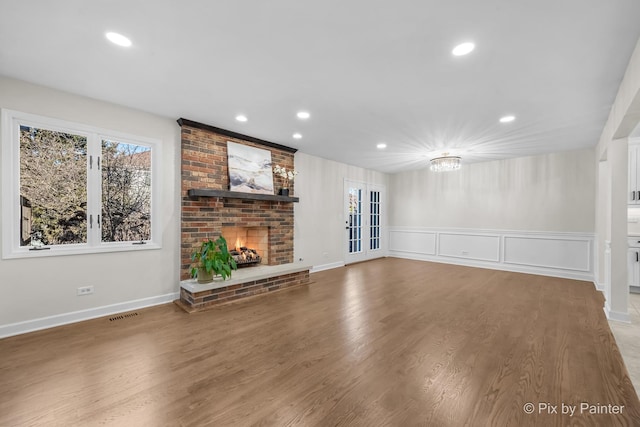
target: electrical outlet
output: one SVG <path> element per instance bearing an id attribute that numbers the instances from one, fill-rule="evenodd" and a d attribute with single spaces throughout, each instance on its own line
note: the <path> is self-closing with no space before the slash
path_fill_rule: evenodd
<path id="1" fill-rule="evenodd" d="M 92 286 L 84 286 L 86 287 L 81 287 L 77 288 L 77 296 L 81 296 L 93 294 L 94 292 L 94 287 Z"/>

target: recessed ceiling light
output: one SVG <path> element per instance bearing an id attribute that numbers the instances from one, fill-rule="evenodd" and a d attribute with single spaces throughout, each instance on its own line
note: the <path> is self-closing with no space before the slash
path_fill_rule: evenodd
<path id="1" fill-rule="evenodd" d="M 117 45 L 124 47 L 130 47 L 132 44 L 131 40 L 121 34 L 113 32 L 107 32 L 105 35 L 108 40 Z"/>
<path id="2" fill-rule="evenodd" d="M 248 120 L 246 116 L 242 115 L 237 115 L 235 119 L 240 122 L 246 122 Z"/>
<path id="3" fill-rule="evenodd" d="M 299 133 L 295 133 L 292 135 L 294 139 L 301 139 L 302 137 L 303 136 Z"/>
<path id="4" fill-rule="evenodd" d="M 300 119 L 308 119 L 310 117 L 310 113 L 305 111 L 301 111 L 297 113 L 297 117 Z"/>
<path id="5" fill-rule="evenodd" d="M 511 122 L 515 120 L 515 116 L 511 115 L 510 115 L 500 118 L 499 121 L 501 123 L 507 123 Z"/>
<path id="6" fill-rule="evenodd" d="M 461 56 L 466 55 L 473 51 L 475 47 L 475 44 L 470 42 L 466 42 L 456 46 L 452 51 L 452 54 L 456 56 Z"/>
<path id="7" fill-rule="evenodd" d="M 387 144 L 383 143 L 378 143 L 376 147 L 379 149 L 383 149 L 387 147 Z"/>

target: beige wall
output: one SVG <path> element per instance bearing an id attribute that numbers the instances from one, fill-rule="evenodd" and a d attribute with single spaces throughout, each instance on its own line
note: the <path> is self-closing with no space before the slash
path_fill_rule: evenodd
<path id="1" fill-rule="evenodd" d="M 464 165 L 461 170 L 453 173 L 434 173 L 426 169 L 399 173 L 391 176 L 389 185 L 390 215 L 389 225 L 393 226 L 438 227 L 565 232 L 594 232 L 595 165 L 593 148 L 574 151 Z"/>
<path id="2" fill-rule="evenodd" d="M 162 210 L 163 248 L 158 250 L 118 253 L 107 253 L 24 259 L 0 260 L 0 291 L 4 296 L 0 301 L 0 327 L 25 322 L 144 299 L 164 296 L 178 291 L 179 265 L 179 221 L 180 129 L 174 119 L 160 117 L 143 112 L 7 78 L 0 77 L 0 107 L 100 127 L 134 135 L 158 139 L 163 144 L 162 181 Z M 338 263 L 344 261 L 344 243 L 343 184 L 345 179 L 383 185 L 387 185 L 387 175 L 344 164 L 315 157 L 299 152 L 296 156 L 296 168 L 300 173 L 296 180 L 295 188 L 301 202 L 295 204 L 295 259 L 304 258 L 304 263 L 316 266 Z M 76 287 L 94 285 L 94 295 L 76 297 Z M 48 319 L 35 325 L 48 324 Z"/>
<path id="3" fill-rule="evenodd" d="M 299 172 L 295 182 L 295 196 L 300 197 L 300 202 L 294 205 L 295 222 L 294 241 L 294 256 L 297 263 L 301 257 L 305 263 L 316 267 L 331 264 L 344 262 L 345 250 L 345 220 L 343 188 L 345 179 L 372 184 L 387 185 L 388 175 L 298 152 L 295 157 L 295 167 Z"/>
<path id="4" fill-rule="evenodd" d="M 11 79 L 0 77 L 0 107 L 85 124 L 129 134 L 157 139 L 162 142 L 161 225 L 163 234 L 162 249 L 131 252 L 76 255 L 23 259 L 0 260 L 0 326 L 34 319 L 165 295 L 178 291 L 179 209 L 178 181 L 179 177 L 179 127 L 174 119 L 164 118 L 111 104 L 73 95 Z M 81 297 L 76 296 L 76 287 L 94 285 L 95 294 Z"/>
<path id="5" fill-rule="evenodd" d="M 316 157 L 300 152 L 296 153 L 295 164 L 299 173 L 294 189 L 301 202 L 295 204 L 295 261 L 315 266 L 334 265 L 344 261 L 344 205 L 343 191 L 345 179 L 386 186 L 388 225 L 401 226 L 576 232 L 594 231 L 594 214 L 596 179 L 594 149 L 465 165 L 455 174 L 433 174 L 426 169 L 389 175 Z M 32 259 L 0 260 L 0 291 L 5 297 L 0 300 L 0 326 L 12 323 L 170 294 L 178 291 L 179 227 L 179 128 L 174 120 L 6 78 L 0 77 L 0 107 L 53 117 L 161 140 L 163 145 L 162 211 L 163 249 L 153 251 L 80 255 Z M 94 296 L 77 297 L 75 288 L 88 285 L 96 287 Z"/>

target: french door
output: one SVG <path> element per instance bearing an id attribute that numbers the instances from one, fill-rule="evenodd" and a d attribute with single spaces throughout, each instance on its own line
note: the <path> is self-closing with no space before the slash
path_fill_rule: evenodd
<path id="1" fill-rule="evenodd" d="M 344 192 L 345 198 L 345 222 L 346 248 L 345 263 L 348 264 L 384 256 L 383 241 L 384 187 L 345 180 Z"/>

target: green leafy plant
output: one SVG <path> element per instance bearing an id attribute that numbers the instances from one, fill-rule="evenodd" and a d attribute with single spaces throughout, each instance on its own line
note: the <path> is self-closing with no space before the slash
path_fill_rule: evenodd
<path id="1" fill-rule="evenodd" d="M 197 277 L 198 273 L 198 269 L 202 269 L 208 273 L 213 273 L 213 275 L 220 275 L 224 280 L 231 276 L 232 270 L 237 270 L 237 265 L 233 257 L 228 250 L 227 242 L 222 235 L 216 241 L 209 239 L 201 243 L 200 249 L 193 252 L 191 259 L 195 264 L 190 271 L 193 278 Z"/>

